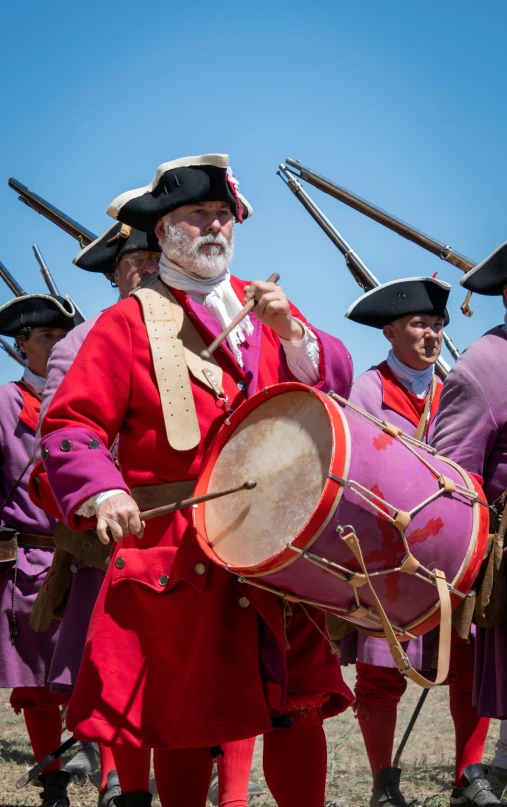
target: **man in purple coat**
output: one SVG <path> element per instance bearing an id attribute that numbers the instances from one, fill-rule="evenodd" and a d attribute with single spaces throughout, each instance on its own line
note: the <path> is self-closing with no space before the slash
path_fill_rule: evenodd
<path id="1" fill-rule="evenodd" d="M 121 300 L 158 272 L 158 264 L 161 250 L 156 236 L 117 223 L 79 253 L 73 263 L 83 270 L 104 274 L 119 290 Z M 86 565 L 75 557 L 71 569 L 74 575 L 49 672 L 48 681 L 52 690 L 70 697 L 78 673 L 91 614 L 105 574 L 100 570 Z M 40 425 L 55 393 L 71 366 L 86 337 L 101 315 L 101 311 L 74 329 L 53 348 L 48 364 L 46 385 L 43 393 L 36 444 L 36 458 L 39 453 Z M 101 745 L 99 750 L 101 767 L 100 804 L 106 807 L 119 790 L 111 752 L 107 747 Z M 89 775 L 97 769 L 98 753 L 96 744 L 85 742 L 64 769 L 71 774 Z M 41 479 L 35 470 L 36 479 Z"/>
<path id="2" fill-rule="evenodd" d="M 490 505 L 499 509 L 501 496 L 507 489 L 507 324 L 503 323 L 487 332 L 464 352 L 446 380 L 433 441 L 437 450 L 483 480 L 486 497 Z M 507 720 L 507 624 L 505 618 L 495 627 L 477 630 L 474 699 L 479 715 Z M 467 290 L 488 296 L 501 296 L 507 309 L 507 267 L 504 256 L 505 244 L 463 277 L 461 283 Z M 505 770 L 503 775 L 504 785 L 507 778 Z"/>
<path id="3" fill-rule="evenodd" d="M 76 311 L 68 299 L 40 294 L 17 297 L 0 308 L 0 333 L 15 338 L 19 350 L 27 365 L 21 379 L 0 387 L 0 631 L 0 688 L 12 688 L 10 703 L 16 712 L 23 712 L 35 759 L 39 762 L 61 744 L 61 724 L 60 706 L 66 699 L 50 691 L 46 683 L 58 631 L 56 623 L 46 634 L 32 632 L 28 622 L 35 598 L 51 563 L 54 546 L 52 538 L 56 521 L 33 504 L 28 495 L 29 471 L 33 461 L 35 432 L 40 408 L 40 400 L 46 381 L 47 362 L 52 348 L 76 322 Z M 43 807 L 68 807 L 67 786 L 70 775 L 61 771 L 57 760 L 41 774 Z"/>
<path id="4" fill-rule="evenodd" d="M 443 328 L 449 319 L 446 307 L 450 285 L 430 277 L 415 277 L 386 283 L 361 297 L 347 311 L 346 316 L 354 321 L 381 329 L 391 345 L 387 360 L 363 373 L 354 383 L 349 400 L 380 420 L 387 421 L 400 428 L 407 434 L 425 442 L 431 438 L 438 409 L 442 386 L 434 371 L 441 347 Z M 399 789 L 401 769 L 391 767 L 398 704 L 408 684 L 394 664 L 386 642 L 354 631 L 341 641 L 341 663 L 356 663 L 357 674 L 355 707 L 374 779 L 371 807 L 405 807 L 406 803 Z M 451 664 L 448 679 L 450 691 L 450 706 L 456 732 L 456 778 L 451 803 L 455 807 L 472 803 L 468 776 L 474 776 L 467 767 L 481 758 L 489 721 L 480 719 L 471 705 L 473 677 L 473 643 L 468 644 L 453 630 Z M 433 653 L 439 633 L 435 630 L 424 636 L 403 644 L 413 668 L 430 672 Z M 488 791 L 489 805 L 498 802 Z"/>

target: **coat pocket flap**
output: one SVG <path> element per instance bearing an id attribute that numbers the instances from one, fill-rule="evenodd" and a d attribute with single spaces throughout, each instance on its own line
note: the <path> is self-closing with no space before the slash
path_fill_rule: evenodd
<path id="1" fill-rule="evenodd" d="M 199 593 L 203 592 L 210 569 L 211 562 L 198 547 L 181 546 L 177 547 L 124 548 L 120 544 L 111 562 L 112 585 L 116 585 L 124 581 L 136 582 L 148 587 L 159 593 L 169 591 L 182 581 L 190 584 Z"/>

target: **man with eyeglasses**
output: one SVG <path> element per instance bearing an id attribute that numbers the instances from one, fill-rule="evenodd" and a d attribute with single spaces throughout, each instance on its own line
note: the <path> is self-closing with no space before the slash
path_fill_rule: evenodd
<path id="1" fill-rule="evenodd" d="M 156 236 L 135 230 L 125 225 L 115 224 L 76 256 L 73 263 L 85 271 L 101 273 L 119 290 L 120 300 L 128 297 L 130 293 L 157 274 L 161 249 Z M 52 690 L 70 696 L 79 668 L 91 613 L 104 577 L 104 571 L 86 565 L 74 557 L 71 567 L 73 577 L 64 615 L 49 674 L 48 682 Z M 48 365 L 47 381 L 42 401 L 39 427 L 53 397 L 73 362 L 86 337 L 104 312 L 100 312 L 73 330 L 73 339 L 65 338 L 54 347 Z M 97 745 L 88 742 L 83 744 L 65 769 L 69 774 L 90 775 L 96 770 L 100 755 L 101 777 L 99 804 L 104 807 L 120 792 L 111 751 L 101 744 L 97 752 Z M 41 508 L 55 511 L 48 495 L 47 485 L 39 463 L 32 475 L 31 497 L 36 496 Z"/>

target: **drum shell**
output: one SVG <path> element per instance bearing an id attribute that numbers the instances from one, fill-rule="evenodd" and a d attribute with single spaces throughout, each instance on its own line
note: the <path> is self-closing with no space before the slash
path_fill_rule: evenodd
<path id="1" fill-rule="evenodd" d="M 252 566 L 231 565 L 224 556 L 219 557 L 210 545 L 206 524 L 206 505 L 195 510 L 195 522 L 201 544 L 212 559 L 255 584 L 278 590 L 346 617 L 374 636 L 383 634 L 371 620 L 355 619 L 352 612 L 358 602 L 373 610 L 375 604 L 366 584 L 356 590 L 343 578 L 361 568 L 342 538 L 353 527 L 359 539 L 364 559 L 374 587 L 392 623 L 407 632 L 406 637 L 421 635 L 439 623 L 439 605 L 436 587 L 415 575 L 401 572 L 378 573 L 400 566 L 407 554 L 400 532 L 390 522 L 383 511 L 392 512 L 390 506 L 406 512 L 426 502 L 412 517 L 404 533 L 411 552 L 426 570 L 441 569 L 454 590 L 467 593 L 479 569 L 488 538 L 488 508 L 457 493 L 445 493 L 429 501 L 439 489 L 438 476 L 443 475 L 459 485 L 483 495 L 475 480 L 455 464 L 428 452 L 422 447 L 410 448 L 382 430 L 369 419 L 318 391 L 299 384 L 281 384 L 256 395 L 233 414 L 230 426 L 222 428 L 205 460 L 195 495 L 205 494 L 216 461 L 225 445 L 248 414 L 268 400 L 277 396 L 282 414 L 288 402 L 283 396 L 304 390 L 327 414 L 333 446 L 329 462 L 329 477 L 325 483 L 317 506 L 305 525 L 290 542 L 299 552 L 282 545 L 279 551 Z M 353 490 L 339 479 L 356 482 L 366 490 Z M 461 601 L 457 594 L 451 594 L 453 607 Z M 299 553 L 306 550 L 315 558 L 305 558 Z M 325 560 L 337 565 L 343 569 L 326 566 Z M 266 462 L 270 461 L 266 444 Z"/>

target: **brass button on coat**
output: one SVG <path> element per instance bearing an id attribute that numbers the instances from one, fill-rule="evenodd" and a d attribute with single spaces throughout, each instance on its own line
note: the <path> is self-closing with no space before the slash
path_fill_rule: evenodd
<path id="1" fill-rule="evenodd" d="M 43 460 L 47 460 L 49 457 L 49 452 L 47 448 L 43 448 L 41 454 Z"/>
<path id="2" fill-rule="evenodd" d="M 88 445 L 89 449 L 98 449 L 99 447 L 99 443 L 96 439 L 92 439 L 89 443 Z"/>
<path id="3" fill-rule="evenodd" d="M 116 568 L 121 569 L 124 567 L 125 563 L 125 561 L 123 557 L 118 557 L 115 562 L 115 564 Z"/>
<path id="4" fill-rule="evenodd" d="M 167 585 L 169 581 L 169 577 L 166 575 L 162 575 L 159 579 L 159 585 L 163 587 Z"/>
<path id="5" fill-rule="evenodd" d="M 78 568 L 75 564 L 71 564 L 70 569 L 70 571 L 74 574 L 76 574 L 78 572 Z"/>
<path id="6" fill-rule="evenodd" d="M 237 383 L 237 387 L 239 391 L 245 391 L 247 387 L 247 384 L 243 381 L 238 381 Z"/>
<path id="7" fill-rule="evenodd" d="M 66 439 L 61 442 L 60 449 L 65 452 L 69 452 L 71 448 L 71 444 L 70 440 Z"/>
<path id="8" fill-rule="evenodd" d="M 249 600 L 245 597 L 241 597 L 238 602 L 238 603 L 241 608 L 245 608 L 245 609 L 249 607 Z"/>
<path id="9" fill-rule="evenodd" d="M 197 563 L 195 567 L 195 572 L 199 575 L 203 575 L 206 571 L 206 566 L 202 563 Z"/>

